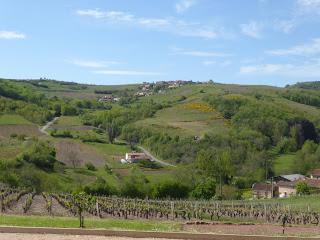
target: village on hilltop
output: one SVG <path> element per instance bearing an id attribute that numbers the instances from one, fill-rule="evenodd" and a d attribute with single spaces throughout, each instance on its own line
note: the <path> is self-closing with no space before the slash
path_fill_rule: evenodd
<path id="1" fill-rule="evenodd" d="M 156 94 L 160 94 L 164 93 L 168 90 L 175 89 L 188 84 L 202 84 L 205 82 L 195 82 L 191 80 L 185 81 L 187 80 L 172 80 L 168 81 L 160 81 L 149 83 L 151 82 L 144 82 L 138 87 L 138 91 L 135 92 L 133 96 L 138 97 L 143 97 L 150 96 Z M 120 96 L 114 96 L 113 94 L 109 94 L 103 96 L 97 101 L 102 102 L 112 103 L 119 102 L 121 98 Z"/>

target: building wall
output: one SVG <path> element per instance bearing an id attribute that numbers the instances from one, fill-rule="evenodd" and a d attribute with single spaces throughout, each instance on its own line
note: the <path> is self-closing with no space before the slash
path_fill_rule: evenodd
<path id="1" fill-rule="evenodd" d="M 291 196 L 296 195 L 296 189 L 291 187 L 287 187 L 279 186 L 279 193 L 280 195 L 283 194 L 287 196 Z"/>
<path id="2" fill-rule="evenodd" d="M 271 198 L 272 196 L 271 191 L 257 190 L 253 190 L 253 198 L 258 199 Z"/>
<path id="3" fill-rule="evenodd" d="M 310 178 L 313 179 L 320 179 L 320 177 L 316 175 L 317 176 L 311 175 Z"/>

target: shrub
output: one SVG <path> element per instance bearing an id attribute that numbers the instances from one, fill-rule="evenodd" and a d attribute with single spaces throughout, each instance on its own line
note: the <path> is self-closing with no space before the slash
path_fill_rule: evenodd
<path id="1" fill-rule="evenodd" d="M 296 186 L 297 194 L 300 195 L 309 195 L 311 190 L 311 188 L 306 184 L 308 183 L 303 182 L 299 182 Z"/>
<path id="2" fill-rule="evenodd" d="M 91 142 L 104 143 L 106 142 L 102 139 L 100 139 L 98 135 L 93 132 L 86 132 L 86 133 L 80 136 L 80 138 L 82 141 L 83 142 Z"/>
<path id="3" fill-rule="evenodd" d="M 16 133 L 12 133 L 10 136 L 10 138 L 17 138 L 18 135 Z"/>
<path id="4" fill-rule="evenodd" d="M 85 164 L 85 165 L 88 170 L 92 171 L 96 171 L 96 167 L 90 162 L 88 163 Z"/>
<path id="5" fill-rule="evenodd" d="M 158 169 L 162 167 L 157 163 L 153 161 L 147 160 L 143 160 L 141 161 L 137 164 L 141 167 L 145 168 Z"/>
<path id="6" fill-rule="evenodd" d="M 135 167 L 133 167 L 131 171 L 129 176 L 125 178 L 125 180 L 121 186 L 120 192 L 121 196 L 125 197 L 136 198 L 144 198 L 149 195 L 150 190 L 149 185 L 149 181 L 148 180 L 141 170 Z"/>
<path id="7" fill-rule="evenodd" d="M 154 186 L 152 193 L 153 197 L 156 198 L 165 199 L 163 198 L 177 199 L 187 198 L 189 192 L 189 188 L 186 186 L 180 183 L 172 181 L 167 181 L 165 182 L 159 183 Z"/>
<path id="8" fill-rule="evenodd" d="M 216 186 L 214 181 L 212 179 L 208 178 L 208 179 L 203 180 L 196 185 L 195 189 L 191 192 L 191 196 L 194 198 L 199 199 L 209 199 L 213 198 L 215 194 L 215 190 Z"/>
<path id="9" fill-rule="evenodd" d="M 88 194 L 102 196 L 107 196 L 114 195 L 116 192 L 116 190 L 107 184 L 105 180 L 99 177 L 95 182 L 84 187 L 84 192 Z"/>
<path id="10" fill-rule="evenodd" d="M 17 137 L 19 141 L 24 141 L 25 140 L 27 136 L 24 134 L 19 134 L 18 137 Z"/>
<path id="11" fill-rule="evenodd" d="M 232 200 L 239 199 L 241 198 L 241 194 L 237 188 L 233 186 L 229 185 L 223 185 L 222 188 L 222 194 L 221 198 L 225 200 Z"/>
<path id="12" fill-rule="evenodd" d="M 18 157 L 18 161 L 23 161 L 34 164 L 34 165 L 43 170 L 48 171 L 52 171 L 54 167 L 54 163 L 56 162 L 56 153 L 55 148 L 50 146 L 48 142 L 36 141 L 31 148 L 31 149 L 26 152 L 25 152 L 20 156 Z"/>
<path id="13" fill-rule="evenodd" d="M 59 130 L 55 129 L 53 130 L 52 130 L 50 134 L 52 134 L 50 135 L 54 137 L 69 138 L 73 138 L 73 136 L 69 130 Z"/>

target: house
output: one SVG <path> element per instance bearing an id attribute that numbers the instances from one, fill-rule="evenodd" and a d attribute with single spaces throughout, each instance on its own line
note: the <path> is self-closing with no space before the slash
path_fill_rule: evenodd
<path id="1" fill-rule="evenodd" d="M 106 95 L 102 97 L 99 99 L 99 102 L 114 102 L 115 100 L 115 98 L 114 97 L 109 95 Z"/>
<path id="2" fill-rule="evenodd" d="M 310 174 L 310 178 L 313 179 L 320 179 L 320 169 L 313 169 Z"/>
<path id="3" fill-rule="evenodd" d="M 142 160 L 150 160 L 150 158 L 144 153 L 139 153 L 134 152 L 130 153 L 126 153 L 125 160 L 129 163 L 136 163 Z"/>
<path id="4" fill-rule="evenodd" d="M 296 195 L 297 191 L 296 190 L 296 185 L 298 181 L 279 181 L 277 184 L 279 196 L 280 198 L 284 198 Z"/>
<path id="5" fill-rule="evenodd" d="M 278 188 L 275 184 L 265 183 L 254 183 L 252 187 L 253 198 L 255 199 L 259 199 L 264 198 L 262 199 L 271 198 L 275 196 L 278 196 Z"/>
<path id="6" fill-rule="evenodd" d="M 299 182 L 306 182 L 308 186 L 314 189 L 316 189 L 320 190 L 320 179 L 310 178 L 306 178 L 303 180 Z"/>
<path id="7" fill-rule="evenodd" d="M 305 177 L 304 175 L 298 174 L 292 174 L 288 175 L 283 175 L 277 176 L 273 178 L 273 181 L 277 182 L 284 181 L 291 182 L 304 179 Z"/>
<path id="8" fill-rule="evenodd" d="M 297 194 L 296 187 L 298 183 L 303 182 L 304 182 L 311 188 L 315 191 L 317 192 L 320 191 L 320 179 L 309 178 L 305 177 L 305 178 L 296 180 L 291 182 L 287 181 L 281 181 L 277 183 L 279 193 L 279 197 L 288 197 L 293 196 Z"/>

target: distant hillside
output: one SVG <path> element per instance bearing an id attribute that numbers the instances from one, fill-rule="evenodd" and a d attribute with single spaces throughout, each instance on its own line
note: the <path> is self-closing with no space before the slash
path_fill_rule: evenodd
<path id="1" fill-rule="evenodd" d="M 72 82 L 61 81 L 45 79 L 38 79 L 26 80 L 18 79 L 20 80 L 10 79 L 0 79 L 0 83 L 3 82 L 10 81 L 12 85 L 17 85 L 25 87 L 33 90 L 37 92 L 46 94 L 49 97 L 54 97 L 52 96 L 71 98 L 76 99 L 96 99 L 107 93 L 108 94 L 116 94 L 120 95 L 126 92 L 135 92 L 137 88 L 137 84 L 121 85 L 98 85 L 84 84 Z"/>
<path id="2" fill-rule="evenodd" d="M 318 90 L 320 89 L 320 81 L 313 81 L 309 82 L 299 82 L 293 85 L 287 86 L 289 87 L 293 87 L 305 89 Z"/>

